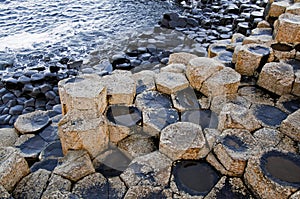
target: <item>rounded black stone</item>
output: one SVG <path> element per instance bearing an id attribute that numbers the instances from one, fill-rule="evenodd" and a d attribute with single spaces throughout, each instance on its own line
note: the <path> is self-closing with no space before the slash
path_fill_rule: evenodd
<path id="1" fill-rule="evenodd" d="M 7 93 L 3 95 L 2 98 L 2 102 L 5 104 L 9 102 L 11 100 L 12 100 L 16 99 L 15 95 L 11 93 Z"/>
<path id="2" fill-rule="evenodd" d="M 47 159 L 43 160 L 39 162 L 34 163 L 30 168 L 30 171 L 33 172 L 34 172 L 40 169 L 44 169 L 49 171 L 53 171 L 54 170 L 57 165 L 58 167 L 58 159 Z"/>
<path id="3" fill-rule="evenodd" d="M 284 112 L 277 108 L 273 106 L 267 105 L 259 105 L 255 107 L 254 113 L 255 117 L 259 120 L 265 124 L 271 126 L 275 126 L 273 127 L 280 125 L 283 120 L 288 116 L 287 113 Z"/>
<path id="4" fill-rule="evenodd" d="M 300 158 L 299 154 L 287 153 L 280 152 L 273 150 L 275 151 L 270 151 L 266 153 L 261 157 L 260 161 L 260 165 L 263 172 L 268 178 L 284 186 L 291 186 L 299 188 L 300 186 Z"/>
<path id="5" fill-rule="evenodd" d="M 8 114 L 3 114 L 3 112 L 1 116 L 0 114 L 0 125 L 3 125 L 8 124 L 12 116 Z"/>
<path id="6" fill-rule="evenodd" d="M 113 106 L 109 106 L 106 113 L 108 120 L 116 124 L 126 126 L 134 126 L 138 124 L 142 119 L 141 112 L 138 108 L 130 106 L 116 105 L 111 105 Z"/>
<path id="7" fill-rule="evenodd" d="M 46 93 L 46 92 L 51 90 L 52 88 L 52 86 L 51 85 L 46 83 L 47 84 L 41 84 L 43 85 L 39 86 L 40 90 L 42 93 Z"/>
<path id="8" fill-rule="evenodd" d="M 79 60 L 77 61 L 69 61 L 67 64 L 67 68 L 70 69 L 75 69 L 79 70 L 83 63 L 83 60 Z"/>
<path id="9" fill-rule="evenodd" d="M 163 94 L 156 91 L 148 91 L 141 94 L 140 95 L 142 96 L 140 100 L 141 100 L 146 108 L 151 108 L 155 109 L 162 108 L 172 108 L 172 104 L 171 100 L 169 96 Z"/>
<path id="10" fill-rule="evenodd" d="M 51 100 L 55 99 L 56 95 L 57 94 L 53 91 L 48 91 L 45 93 L 45 97 L 50 100 Z"/>
<path id="11" fill-rule="evenodd" d="M 36 73 L 31 76 L 31 80 L 32 82 L 36 82 L 44 80 L 45 77 L 43 73 Z"/>
<path id="12" fill-rule="evenodd" d="M 220 176 L 214 168 L 207 163 L 203 161 L 198 161 L 186 160 L 184 161 L 178 161 L 174 163 L 173 168 L 173 173 L 175 182 L 179 190 L 183 191 L 190 194 L 190 195 L 194 195 L 205 196 L 216 184 L 219 180 Z"/>
<path id="13" fill-rule="evenodd" d="M 9 111 L 9 114 L 12 115 L 18 115 L 22 114 L 23 109 L 24 109 L 23 105 L 18 105 L 11 107 Z"/>
<path id="14" fill-rule="evenodd" d="M 210 128 L 217 128 L 218 124 L 218 115 L 210 110 L 192 110 L 190 111 L 185 111 L 181 116 L 181 121 L 184 122 L 189 122 L 197 124 L 201 126 L 203 128 L 201 129 Z"/>

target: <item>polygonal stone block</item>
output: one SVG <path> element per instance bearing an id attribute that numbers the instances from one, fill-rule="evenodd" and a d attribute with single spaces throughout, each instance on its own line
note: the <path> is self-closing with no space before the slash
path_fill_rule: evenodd
<path id="1" fill-rule="evenodd" d="M 136 85 L 136 94 L 142 93 L 143 91 L 154 90 L 156 89 L 155 84 L 155 78 L 154 80 L 155 73 L 153 71 L 146 70 L 133 74 L 133 76 L 132 76 L 135 81 Z"/>
<path id="2" fill-rule="evenodd" d="M 286 13 L 292 13 L 290 14 L 300 15 L 300 3 L 294 3 L 294 4 L 290 6 L 286 9 Z"/>
<path id="3" fill-rule="evenodd" d="M 202 129 L 199 125 L 187 122 L 178 122 L 168 126 L 162 130 L 160 138 L 159 151 L 163 153 L 173 160 L 186 159 L 199 159 L 203 157 L 208 154 L 201 154 L 201 150 L 206 147 L 205 145 L 206 141 L 202 131 Z"/>
<path id="4" fill-rule="evenodd" d="M 191 86 L 195 89 L 199 91 L 200 91 L 201 88 L 204 81 L 205 81 L 213 75 L 224 68 L 223 64 L 211 58 L 200 57 L 190 61 L 187 67 L 187 69 L 186 74 Z"/>
<path id="5" fill-rule="evenodd" d="M 222 70 L 219 71 L 205 81 L 204 82 L 202 87 L 201 88 L 200 92 L 201 92 L 205 95 L 210 97 L 214 97 L 220 95 L 234 94 L 237 93 L 241 78 L 241 75 L 231 68 L 226 67 Z"/>
<path id="6" fill-rule="evenodd" d="M 171 95 L 172 100 L 174 107 L 175 108 L 179 111 L 182 112 L 182 111 L 199 109 L 200 107 L 197 97 L 194 91 L 191 87 L 187 87 L 187 88 L 178 91 Z"/>
<path id="7" fill-rule="evenodd" d="M 92 163 L 89 155 L 86 151 L 82 150 L 75 150 L 73 151 L 69 151 L 63 159 L 62 158 L 61 164 L 54 169 L 53 173 L 59 175 L 72 181 L 75 182 L 82 178 L 95 172 L 95 170 Z"/>
<path id="8" fill-rule="evenodd" d="M 172 103 L 170 97 L 159 92 L 155 91 L 146 91 L 142 93 L 137 95 L 136 98 L 135 103 L 136 107 L 143 111 L 147 109 L 157 109 L 164 108 L 169 109 L 167 108 L 172 108 Z"/>
<path id="9" fill-rule="evenodd" d="M 248 159 L 257 152 L 255 149 L 256 145 L 256 141 L 249 131 L 241 129 L 229 129 L 222 132 L 221 137 L 222 137 L 219 143 L 217 143 L 213 150 L 221 164 L 223 165 L 226 170 L 230 171 L 233 175 L 238 176 L 242 175 L 246 166 Z"/>
<path id="10" fill-rule="evenodd" d="M 170 109 L 160 108 L 158 109 L 152 109 L 144 110 L 143 113 L 143 130 L 147 133 L 153 136 L 158 136 L 161 130 L 170 124 L 175 123 L 178 121 L 179 121 L 179 117 L 178 113 L 176 109 Z"/>
<path id="11" fill-rule="evenodd" d="M 15 129 L 19 131 L 22 134 L 34 133 L 42 129 L 48 125 L 51 121 L 46 111 L 35 111 L 33 112 L 21 115 L 18 118 L 14 124 Z"/>
<path id="12" fill-rule="evenodd" d="M 272 62 L 270 63 L 265 64 L 259 76 L 259 78 L 257 84 L 262 87 L 270 91 L 279 95 L 287 94 L 291 92 L 293 83 L 294 81 L 294 75 L 293 68 L 291 65 L 283 63 Z"/>
<path id="13" fill-rule="evenodd" d="M 11 147 L 7 147 L 5 148 L 1 148 L 0 151 L 0 184 L 2 184 L 7 191 L 11 192 L 14 188 L 17 183 L 25 176 L 29 173 L 29 168 L 27 163 L 25 159 L 20 155 L 19 154 L 17 150 Z"/>
<path id="14" fill-rule="evenodd" d="M 186 70 L 186 66 L 183 64 L 168 64 L 167 66 L 160 69 L 160 72 L 170 72 L 177 73 L 181 73 L 185 74 Z"/>
<path id="15" fill-rule="evenodd" d="M 222 131 L 223 130 L 230 128 L 246 129 L 250 131 L 251 132 L 261 127 L 260 123 L 255 117 L 250 109 L 241 105 L 234 104 L 232 103 L 227 103 L 229 104 L 225 104 L 222 110 L 219 115 L 219 124 L 218 129 Z"/>
<path id="16" fill-rule="evenodd" d="M 208 49 L 208 57 L 211 58 L 212 58 L 219 55 L 219 53 L 224 52 L 222 51 L 226 51 L 227 46 L 226 44 L 214 43 L 215 44 L 211 44 Z"/>
<path id="17" fill-rule="evenodd" d="M 193 54 L 182 52 L 179 53 L 173 53 L 169 56 L 169 60 L 168 64 L 183 64 L 187 66 L 190 60 L 199 57 Z"/>
<path id="18" fill-rule="evenodd" d="M 178 91 L 188 87 L 189 83 L 184 74 L 179 73 L 161 72 L 155 76 L 155 79 L 157 90 L 161 92 L 169 95 L 174 93 Z"/>
<path id="19" fill-rule="evenodd" d="M 132 104 L 136 93 L 136 86 L 135 81 L 132 77 L 132 73 L 128 71 L 124 71 L 116 70 L 110 75 L 105 76 L 101 79 L 102 85 L 103 85 L 107 88 L 107 92 L 108 100 L 109 104 L 124 104 L 128 105 Z"/>
<path id="20" fill-rule="evenodd" d="M 75 110 L 91 110 L 95 112 L 95 115 L 99 115 L 103 113 L 106 108 L 107 104 L 107 90 L 101 82 L 101 78 L 97 75 L 84 75 L 76 77 L 67 79 L 60 81 L 58 85 L 59 89 L 59 93 L 61 101 L 63 115 L 67 114 L 68 111 Z"/>
<path id="21" fill-rule="evenodd" d="M 269 128 L 263 128 L 254 132 L 253 135 L 254 137 L 257 141 L 258 146 L 262 148 L 263 151 L 264 149 L 278 146 L 279 142 L 280 143 L 284 136 L 284 134 L 277 130 Z"/>
<path id="22" fill-rule="evenodd" d="M 233 198 L 244 198 L 253 199 L 255 198 L 249 191 L 246 187 L 243 182 L 240 178 L 231 178 L 224 176 L 219 180 L 219 181 L 213 188 L 206 196 L 205 198 L 222 198 L 225 196 L 227 196 Z"/>
<path id="23" fill-rule="evenodd" d="M 244 177 L 246 185 L 260 198 L 266 199 L 271 198 L 282 198 L 286 199 L 295 192 L 299 189 L 300 175 L 299 171 L 300 169 L 300 158 L 298 154 L 288 153 L 281 151 L 274 150 L 270 150 L 260 155 L 254 156 L 249 159 L 245 172 Z"/>
<path id="24" fill-rule="evenodd" d="M 300 110 L 297 111 L 291 114 L 284 120 L 283 121 L 280 127 L 281 132 L 285 134 L 290 137 L 296 141 L 300 141 Z"/>
<path id="25" fill-rule="evenodd" d="M 254 73 L 258 68 L 266 63 L 270 54 L 271 49 L 269 47 L 261 45 L 255 44 L 250 44 L 246 45 L 243 45 L 240 49 L 237 54 L 237 60 L 235 66 L 235 70 L 241 74 L 242 75 L 252 76 Z"/>
<path id="26" fill-rule="evenodd" d="M 12 195 L 16 198 L 23 198 L 40 199 L 43 193 L 47 186 L 48 180 L 50 176 L 51 172 L 43 169 L 39 169 L 39 170 L 35 172 L 30 174 L 22 179 L 18 184 L 14 190 Z"/>
<path id="27" fill-rule="evenodd" d="M 287 13 L 283 14 L 282 14 L 275 23 L 274 26 L 274 37 L 277 42 L 294 43 L 294 44 L 300 42 L 300 15 L 296 15 Z"/>
<path id="28" fill-rule="evenodd" d="M 295 96 L 300 96 L 300 70 L 298 71 L 296 71 L 295 74 L 295 79 L 292 90 L 292 94 L 297 95 Z"/>
<path id="29" fill-rule="evenodd" d="M 168 184 L 172 165 L 172 161 L 166 156 L 158 151 L 156 151 L 149 154 L 135 158 L 132 161 L 126 170 L 121 174 L 121 178 L 128 188 L 136 185 L 140 185 L 165 186 Z"/>
<path id="30" fill-rule="evenodd" d="M 290 6 L 289 2 L 285 1 L 276 1 L 275 3 L 275 1 L 271 3 L 267 18 L 271 17 L 276 18 L 278 17 L 285 12 L 286 8 Z"/>
<path id="31" fill-rule="evenodd" d="M 142 116 L 140 110 L 133 106 L 115 105 L 113 105 L 108 107 L 106 114 L 106 116 L 108 120 L 108 126 L 110 142 L 116 144 L 123 139 L 132 134 L 136 131 L 138 127 L 137 125 L 141 122 L 142 118 Z"/>
<path id="32" fill-rule="evenodd" d="M 109 137 L 108 129 L 106 119 L 102 116 L 96 117 L 91 113 L 84 111 L 79 111 L 73 110 L 75 111 L 68 112 L 62 119 L 59 123 L 58 129 L 64 155 L 67 154 L 68 150 L 76 150 L 83 149 L 87 150 L 91 157 L 95 157 L 98 154 L 103 151 L 108 147 Z"/>
<path id="33" fill-rule="evenodd" d="M 296 55 L 296 51 L 293 47 L 292 45 L 281 43 L 275 43 L 271 45 L 272 50 L 273 48 L 274 58 L 276 60 L 281 60 L 294 59 Z"/>
<path id="34" fill-rule="evenodd" d="M 134 134 L 124 139 L 118 143 L 118 148 L 131 159 L 144 155 L 148 154 L 156 150 L 157 150 L 157 148 L 155 144 L 155 139 L 148 135 L 142 133 L 144 132 L 141 132 Z"/>

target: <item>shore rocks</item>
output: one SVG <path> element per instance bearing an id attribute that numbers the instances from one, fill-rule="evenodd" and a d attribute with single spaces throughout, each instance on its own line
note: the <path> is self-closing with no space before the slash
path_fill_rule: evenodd
<path id="1" fill-rule="evenodd" d="M 79 150 L 75 151 L 69 151 L 66 155 L 62 160 L 61 164 L 54 169 L 53 173 L 61 176 L 75 182 L 84 177 L 95 172 L 95 170 L 93 166 L 90 158 L 87 152 L 83 150 Z"/>
<path id="2" fill-rule="evenodd" d="M 300 141 L 299 133 L 300 131 L 299 121 L 300 117 L 300 112 L 299 110 L 291 114 L 284 120 L 283 121 L 280 127 L 280 130 L 285 134 L 297 141 Z"/>
<path id="3" fill-rule="evenodd" d="M 34 133 L 40 130 L 46 126 L 50 123 L 50 119 L 47 113 L 42 111 L 37 111 L 35 112 L 34 112 L 22 115 L 19 117 L 18 118 L 14 125 L 15 127 L 19 132 L 23 134 L 30 133 Z"/>
<path id="4" fill-rule="evenodd" d="M 288 13 L 286 13 L 281 15 L 280 15 L 278 19 L 274 25 L 274 37 L 277 42 L 295 43 L 300 42 L 300 33 L 299 35 L 300 29 L 300 16 Z"/>
<path id="5" fill-rule="evenodd" d="M 167 156 L 174 161 L 181 159 L 200 159 L 208 154 L 203 153 L 205 146 L 206 141 L 202 131 L 201 126 L 192 123 L 182 122 L 177 122 L 177 123 L 170 125 L 161 131 L 159 151 Z"/>
<path id="6" fill-rule="evenodd" d="M 111 75 L 103 77 L 101 81 L 104 86 L 107 87 L 108 103 L 111 104 L 124 104 L 129 105 L 133 103 L 133 101 L 136 91 L 136 86 L 131 73 L 126 71 L 114 71 Z"/>
<path id="7" fill-rule="evenodd" d="M 178 91 L 188 87 L 189 83 L 184 74 L 179 73 L 161 72 L 155 76 L 155 79 L 157 90 L 163 93 L 168 94 L 173 94 Z"/>
<path id="8" fill-rule="evenodd" d="M 8 148 L 1 148 L 0 153 L 1 162 L 0 167 L 0 184 L 3 185 L 6 190 L 10 192 L 13 190 L 15 185 L 25 176 L 29 173 L 29 169 L 28 164 L 24 158 L 19 154 L 17 150 L 11 147 L 6 147 Z"/>
<path id="9" fill-rule="evenodd" d="M 47 186 L 47 183 L 51 173 L 50 172 L 43 169 L 41 169 L 31 174 L 30 174 L 21 180 L 18 184 L 13 192 L 13 196 L 16 198 L 28 198 L 37 199 L 41 198 L 42 195 L 44 190 Z"/>
<path id="10" fill-rule="evenodd" d="M 137 185 L 141 186 L 142 185 L 162 186 L 166 186 L 168 184 L 172 163 L 172 161 L 166 156 L 158 151 L 156 151 L 149 154 L 135 158 L 132 161 L 128 167 L 121 175 L 121 179 L 125 182 L 126 186 L 131 187 Z"/>
<path id="11" fill-rule="evenodd" d="M 59 123 L 59 136 L 61 141 L 63 153 L 67 154 L 69 150 L 78 150 L 83 149 L 87 150 L 91 157 L 94 157 L 104 150 L 108 147 L 109 138 L 108 127 L 106 122 L 103 116 L 93 117 L 94 113 L 78 111 L 70 111 L 65 115 Z"/>
<path id="12" fill-rule="evenodd" d="M 195 89 L 199 91 L 202 87 L 203 82 L 207 80 L 209 78 L 214 74 L 219 71 L 223 69 L 224 67 L 221 63 L 215 60 L 202 57 L 204 58 L 197 58 L 193 59 L 188 63 L 187 68 L 186 74 L 188 79 L 189 79 L 191 86 Z"/>
<path id="13" fill-rule="evenodd" d="M 237 54 L 237 58 L 235 66 L 235 70 L 241 74 L 242 75 L 253 76 L 255 71 L 260 67 L 264 65 L 268 60 L 269 56 L 271 52 L 271 49 L 266 47 L 262 45 L 253 44 L 249 44 L 247 45 L 243 45 L 239 50 Z"/>
<path id="14" fill-rule="evenodd" d="M 292 180 L 295 176 L 295 171 L 299 170 L 299 166 L 297 166 L 299 158 L 296 154 L 285 153 L 280 151 L 268 151 L 260 156 L 252 157 L 249 161 L 244 176 L 246 183 L 251 189 L 258 197 L 263 198 L 276 197 L 287 198 L 297 190 L 297 187 L 299 187 L 298 180 Z"/>
<path id="15" fill-rule="evenodd" d="M 287 94 L 291 92 L 292 88 L 292 85 L 294 81 L 294 74 L 292 66 L 288 64 L 271 62 L 267 64 L 263 67 L 257 83 L 258 85 L 279 95 Z"/>
<path id="16" fill-rule="evenodd" d="M 99 115 L 103 113 L 106 108 L 107 104 L 107 99 L 106 97 L 107 93 L 107 89 L 101 83 L 101 78 L 97 75 L 83 75 L 85 76 L 76 77 L 64 80 L 59 82 L 59 92 L 61 100 L 62 106 L 63 115 L 67 114 L 70 111 L 75 110 L 91 110 L 95 112 L 95 115 Z"/>

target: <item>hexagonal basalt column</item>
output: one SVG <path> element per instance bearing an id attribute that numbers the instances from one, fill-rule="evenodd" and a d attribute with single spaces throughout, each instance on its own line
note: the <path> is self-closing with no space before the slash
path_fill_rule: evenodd
<path id="1" fill-rule="evenodd" d="M 202 130 L 201 126 L 192 123 L 186 122 L 177 122 L 179 123 L 172 124 L 161 131 L 159 150 L 173 160 L 186 159 L 198 159 L 203 157 L 207 155 L 207 153 L 201 153 L 206 146 L 205 145 L 206 141 L 204 136 Z"/>
<path id="2" fill-rule="evenodd" d="M 300 96 L 300 70 L 298 71 L 296 71 L 295 74 L 295 80 L 293 85 L 292 94 L 297 95 L 295 96 Z"/>
<path id="3" fill-rule="evenodd" d="M 175 109 L 157 108 L 159 109 L 148 109 L 143 111 L 143 128 L 145 132 L 153 136 L 158 136 L 161 130 L 167 126 L 171 124 L 175 123 L 179 121 L 179 116 L 177 110 Z"/>
<path id="4" fill-rule="evenodd" d="M 268 11 L 267 19 L 272 18 L 277 18 L 282 14 L 284 13 L 287 8 L 288 7 L 290 6 L 289 2 L 285 1 L 280 1 L 276 2 L 272 1 L 268 1 L 273 3 L 270 4 L 270 7 Z"/>
<path id="5" fill-rule="evenodd" d="M 90 113 L 86 111 L 78 111 L 74 110 L 67 113 L 62 119 L 59 123 L 59 135 L 61 142 L 64 155 L 70 150 L 76 150 L 83 149 L 87 150 L 90 156 L 94 157 L 98 154 L 103 151 L 108 147 L 109 137 L 108 129 L 106 121 L 104 116 L 94 117 L 93 113 Z"/>
<path id="6" fill-rule="evenodd" d="M 292 13 L 290 14 L 300 15 L 300 3 L 298 3 L 300 2 L 296 3 L 296 0 L 295 3 L 291 6 L 290 6 L 286 9 L 286 13 Z"/>
<path id="7" fill-rule="evenodd" d="M 293 47 L 293 46 L 289 44 L 279 43 L 275 43 L 271 45 L 272 50 L 273 48 L 274 56 L 275 60 L 279 60 L 294 59 L 296 55 L 296 51 Z"/>
<path id="8" fill-rule="evenodd" d="M 213 75 L 224 68 L 223 64 L 215 60 L 210 58 L 201 57 L 199 58 L 193 59 L 188 63 L 186 74 L 191 86 L 195 89 L 199 91 L 200 91 L 201 88 L 204 81 L 205 81 Z"/>
<path id="9" fill-rule="evenodd" d="M 115 105 L 111 105 L 113 106 L 109 106 L 106 112 L 106 116 L 109 122 L 108 123 L 110 142 L 116 144 L 123 139 L 132 134 L 135 133 L 138 124 L 141 122 L 142 118 L 141 111 L 137 108 L 133 106 Z"/>
<path id="10" fill-rule="evenodd" d="M 120 176 L 123 181 L 129 188 L 136 185 L 140 185 L 165 186 L 168 184 L 171 171 L 172 161 L 166 156 L 158 151 L 156 151 L 149 154 L 142 156 L 133 159 L 128 167 Z"/>
<path id="11" fill-rule="evenodd" d="M 99 115 L 103 113 L 106 108 L 107 104 L 107 90 L 101 82 L 101 78 L 97 75 L 83 75 L 81 76 L 67 79 L 60 81 L 58 85 L 59 89 L 59 93 L 61 101 L 62 107 L 63 115 L 72 110 L 90 110 L 94 111 L 95 115 Z"/>
<path id="12" fill-rule="evenodd" d="M 267 199 L 270 198 L 281 198 L 286 199 L 300 188 L 300 156 L 292 153 L 287 153 L 279 151 L 274 150 L 270 150 L 261 155 L 257 156 L 253 156 L 248 162 L 247 167 L 245 171 L 244 178 L 247 185 L 259 198 Z"/>
<path id="13" fill-rule="evenodd" d="M 122 104 L 131 105 L 133 102 L 136 92 L 136 86 L 135 81 L 132 77 L 132 73 L 128 71 L 124 71 L 116 70 L 110 75 L 104 76 L 101 80 L 102 84 L 106 86 L 107 87 L 107 91 L 108 99 L 109 104 Z"/>
<path id="14" fill-rule="evenodd" d="M 200 107 L 197 97 L 194 91 L 191 87 L 187 87 L 187 88 L 180 90 L 173 94 L 171 96 L 173 103 L 174 107 L 179 111 L 192 110 L 199 109 Z"/>
<path id="15" fill-rule="evenodd" d="M 178 73 L 165 72 L 161 72 L 155 76 L 155 79 L 157 90 L 163 93 L 168 94 L 172 94 L 189 86 L 189 83 L 184 74 Z"/>
<path id="16" fill-rule="evenodd" d="M 250 109 L 244 106 L 235 104 L 233 103 L 229 103 L 225 104 L 222 110 L 219 115 L 219 122 L 218 129 L 220 130 L 224 130 L 229 128 L 233 128 L 246 129 L 250 131 L 252 131 L 260 128 L 261 127 L 260 122 L 256 119 L 254 115 Z"/>
<path id="17" fill-rule="evenodd" d="M 227 67 L 222 70 L 219 71 L 212 76 L 204 82 L 202 87 L 200 91 L 205 95 L 211 97 L 213 97 L 221 95 L 233 94 L 237 93 L 241 78 L 241 75 L 234 70 L 230 68 Z"/>
<path id="18" fill-rule="evenodd" d="M 288 13 L 286 13 L 281 15 L 274 25 L 274 36 L 276 41 L 278 42 L 295 43 L 299 43 L 300 41 L 300 15 L 296 15 Z"/>
<path id="19" fill-rule="evenodd" d="M 180 53 L 174 53 L 170 55 L 168 64 L 181 64 L 188 65 L 189 61 L 193 59 L 199 57 L 193 54 L 182 52 Z"/>
<path id="20" fill-rule="evenodd" d="M 281 132 L 287 135 L 297 141 L 300 141 L 300 124 L 299 126 L 300 118 L 300 110 L 297 111 L 291 114 L 284 120 L 283 121 L 280 127 Z"/>
<path id="21" fill-rule="evenodd" d="M 216 156 L 220 162 L 226 170 L 231 172 L 233 176 L 241 176 L 243 173 L 247 163 L 248 159 L 257 152 L 255 149 L 256 141 L 249 131 L 240 129 L 229 129 L 224 131 L 221 135 L 222 138 L 218 144 L 213 149 Z"/>
<path id="22" fill-rule="evenodd" d="M 259 67 L 264 65 L 267 61 L 269 57 L 271 50 L 269 47 L 261 45 L 255 44 L 247 44 L 249 45 L 245 45 L 238 51 L 237 55 L 237 59 L 235 67 L 236 71 L 240 73 L 242 75 L 252 76 Z"/>
<path id="23" fill-rule="evenodd" d="M 293 68 L 291 65 L 284 63 L 271 62 L 266 64 L 265 65 L 262 70 L 259 76 L 259 78 L 257 84 L 262 87 L 270 91 L 279 95 L 287 94 L 291 92 L 293 83 L 294 81 L 294 75 Z"/>

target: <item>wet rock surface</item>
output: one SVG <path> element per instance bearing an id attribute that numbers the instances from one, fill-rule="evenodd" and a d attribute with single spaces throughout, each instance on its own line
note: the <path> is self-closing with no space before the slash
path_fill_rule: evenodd
<path id="1" fill-rule="evenodd" d="M 299 196 L 299 137 L 299 105 L 298 85 L 299 62 L 299 47 L 297 42 L 282 43 L 279 38 L 281 29 L 288 29 L 286 19 L 282 20 L 279 13 L 298 11 L 294 7 L 290 8 L 286 2 L 267 2 L 271 8 L 263 13 L 266 1 L 223 2 L 215 1 L 181 2 L 185 9 L 183 15 L 171 13 L 164 15 L 160 26 L 169 26 L 170 31 L 157 26 L 138 35 L 127 45 L 119 45 L 109 58 L 102 59 L 98 52 L 92 53 L 89 61 L 78 61 L 65 57 L 59 61 L 61 65 L 51 66 L 49 74 L 46 67 L 41 66 L 18 72 L 1 72 L 0 94 L 0 126 L 14 124 L 17 131 L 4 129 L 0 133 L 5 147 L 10 146 L 12 150 L 5 148 L 0 161 L 2 180 L 7 180 L 6 176 L 15 176 L 0 186 L 1 196 L 7 197 L 21 195 L 28 198 L 96 198 L 100 195 L 105 198 L 294 198 Z M 25 123 L 19 122 L 18 115 L 40 110 L 44 113 L 39 118 L 40 111 L 27 115 Z M 64 91 L 69 86 L 69 91 L 58 97 L 59 90 Z M 288 19 L 295 25 L 298 17 Z M 57 82 L 63 79 L 64 84 L 57 86 Z M 83 73 L 92 75 L 77 75 L 78 70 Z M 8 62 L 2 67 L 12 67 Z M 94 76 L 85 83 L 87 76 Z M 191 132 L 186 130 L 195 127 Z M 24 165 L 16 166 L 17 162 Z M 262 21 L 265 15 L 267 21 Z"/>

